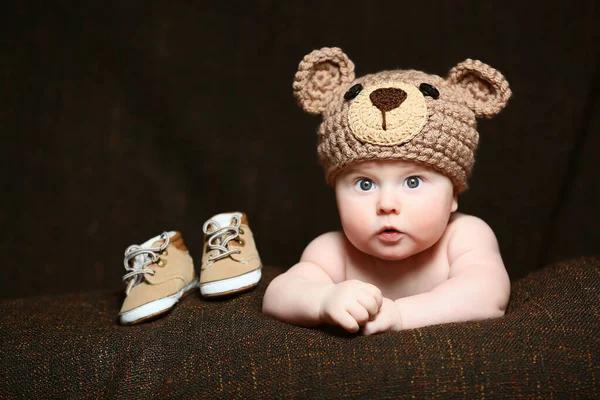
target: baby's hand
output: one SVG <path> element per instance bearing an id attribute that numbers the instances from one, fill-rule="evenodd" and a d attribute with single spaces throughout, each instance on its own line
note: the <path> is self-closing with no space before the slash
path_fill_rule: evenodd
<path id="1" fill-rule="evenodd" d="M 328 324 L 334 325 L 338 325 L 350 332 L 357 332 L 359 328 L 377 315 L 382 304 L 382 295 L 380 290 L 376 286 L 356 280 L 347 280 L 334 285 L 326 292 L 321 303 L 320 312 L 321 321 Z"/>
<path id="2" fill-rule="evenodd" d="M 363 328 L 362 334 L 367 335 L 371 335 L 382 332 L 391 331 L 397 331 L 402 329 L 402 322 L 400 312 L 394 301 L 387 298 L 383 298 L 383 301 L 379 311 L 375 318 L 367 322 Z"/>

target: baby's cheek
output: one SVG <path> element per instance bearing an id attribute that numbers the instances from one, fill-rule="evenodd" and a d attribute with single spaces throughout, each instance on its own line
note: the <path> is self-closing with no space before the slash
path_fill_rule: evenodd
<path id="1" fill-rule="evenodd" d="M 358 215 L 354 213 L 352 207 L 348 206 L 343 207 L 345 208 L 339 210 L 340 218 L 343 228 L 345 233 L 349 238 L 354 236 L 358 230 L 361 224 Z"/>
<path id="2" fill-rule="evenodd" d="M 352 242 L 358 242 L 362 241 L 363 236 L 366 229 L 365 225 L 355 216 L 354 218 L 350 218 L 344 225 L 343 223 L 344 230 L 346 234 Z"/>
<path id="3" fill-rule="evenodd" d="M 425 231 L 429 233 L 436 232 L 445 228 L 449 214 L 442 206 L 441 204 L 430 203 L 423 207 L 422 211 L 413 213 L 411 217 L 413 227 L 418 227 L 420 231 Z"/>

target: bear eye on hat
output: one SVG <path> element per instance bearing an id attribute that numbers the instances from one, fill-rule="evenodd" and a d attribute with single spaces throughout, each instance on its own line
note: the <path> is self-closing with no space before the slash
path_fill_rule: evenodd
<path id="1" fill-rule="evenodd" d="M 438 99 L 439 97 L 439 91 L 433 86 L 427 83 L 421 83 L 419 87 L 420 91 L 426 96 L 433 97 L 431 98 Z"/>
<path id="2" fill-rule="evenodd" d="M 345 93 L 344 98 L 345 100 L 349 100 L 353 99 L 362 91 L 363 87 L 361 84 L 358 84 L 354 85 Z"/>

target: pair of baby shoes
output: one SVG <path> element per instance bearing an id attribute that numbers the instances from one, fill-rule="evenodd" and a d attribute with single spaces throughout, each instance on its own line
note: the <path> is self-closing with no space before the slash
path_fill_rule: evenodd
<path id="1" fill-rule="evenodd" d="M 199 278 L 197 277 L 192 259 L 179 231 L 164 232 L 140 245 L 129 246 L 125 252 L 124 265 L 127 272 L 122 278 L 127 283 L 125 300 L 119 314 L 120 324 L 134 324 L 167 312 L 184 296 L 198 287 L 203 297 L 215 297 L 226 296 L 255 287 L 261 278 L 262 265 L 246 215 L 240 212 L 216 214 L 203 225 L 204 237 L 202 264 Z"/>

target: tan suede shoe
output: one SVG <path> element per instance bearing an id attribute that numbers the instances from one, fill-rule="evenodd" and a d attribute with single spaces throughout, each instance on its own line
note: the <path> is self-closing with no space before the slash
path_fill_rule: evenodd
<path id="1" fill-rule="evenodd" d="M 246 215 L 240 212 L 231 212 L 216 215 L 204 223 L 203 229 L 205 234 L 204 247 L 199 287 L 202 295 L 206 297 L 215 297 L 228 295 L 251 288 L 257 285 L 261 277 L 261 271 L 262 265 Z"/>
<path id="2" fill-rule="evenodd" d="M 180 233 L 172 231 L 164 233 L 149 240 L 141 245 L 133 245 L 126 248 L 124 261 L 125 269 L 129 272 L 124 275 L 123 280 L 128 282 L 125 299 L 119 315 L 121 324 L 130 324 L 137 323 L 165 312 L 172 308 L 179 300 L 183 296 L 197 287 L 197 280 L 192 259 Z"/>

